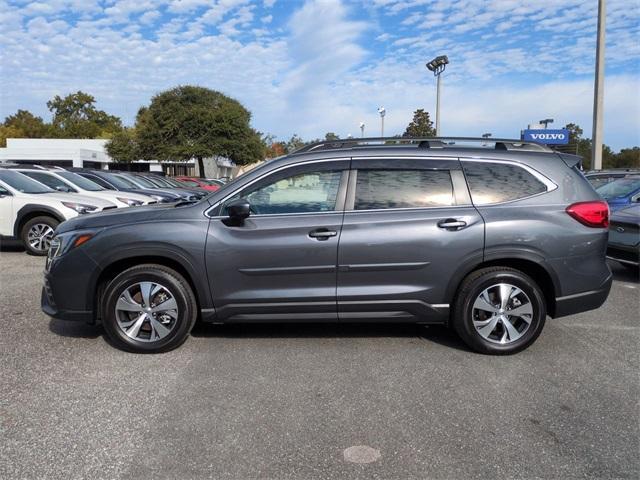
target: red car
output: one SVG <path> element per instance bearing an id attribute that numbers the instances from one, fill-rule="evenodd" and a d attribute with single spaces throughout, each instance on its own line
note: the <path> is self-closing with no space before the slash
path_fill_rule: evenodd
<path id="1" fill-rule="evenodd" d="M 209 191 L 217 191 L 221 186 L 211 181 L 199 178 L 193 177 L 180 177 L 175 177 L 176 180 L 190 187 L 200 188 Z"/>

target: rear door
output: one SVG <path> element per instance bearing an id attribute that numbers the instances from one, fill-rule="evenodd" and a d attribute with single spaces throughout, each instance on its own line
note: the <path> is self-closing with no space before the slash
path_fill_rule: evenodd
<path id="1" fill-rule="evenodd" d="M 223 201 L 218 210 L 212 212 L 206 247 L 206 262 L 211 291 L 218 318 L 230 322 L 236 321 L 301 320 L 337 320 L 336 289 L 337 249 L 341 228 L 349 165 L 349 159 L 295 164 L 273 172 L 242 188 Z M 237 198 L 245 198 L 251 203 L 251 214 L 242 225 L 232 225 L 227 221 L 225 205 Z"/>
<path id="2" fill-rule="evenodd" d="M 427 321 L 440 322 L 445 319 L 449 308 L 448 287 L 454 272 L 462 263 L 481 261 L 483 253 L 484 225 L 481 217 L 472 205 L 459 161 L 455 159 L 421 158 L 353 158 L 338 256 L 338 283 L 337 294 L 339 319 L 345 321 L 384 319 L 395 319 L 401 321 Z"/>

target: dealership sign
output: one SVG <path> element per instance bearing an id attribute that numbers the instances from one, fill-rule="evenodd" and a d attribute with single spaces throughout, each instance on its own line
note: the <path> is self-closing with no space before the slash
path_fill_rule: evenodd
<path id="1" fill-rule="evenodd" d="M 546 144 L 569 144 L 569 131 L 566 129 L 528 129 L 523 131 L 522 138 L 523 140 Z"/>

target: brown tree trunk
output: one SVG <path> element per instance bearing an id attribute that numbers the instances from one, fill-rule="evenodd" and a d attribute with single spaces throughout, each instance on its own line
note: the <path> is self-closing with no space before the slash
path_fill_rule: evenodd
<path id="1" fill-rule="evenodd" d="M 206 178 L 205 174 L 204 167 L 203 157 L 199 156 L 197 158 L 198 163 L 199 177 L 204 179 L 205 178 Z"/>

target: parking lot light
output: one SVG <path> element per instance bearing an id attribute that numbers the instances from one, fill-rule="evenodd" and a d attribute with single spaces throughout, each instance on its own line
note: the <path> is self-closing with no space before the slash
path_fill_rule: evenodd
<path id="1" fill-rule="evenodd" d="M 441 80 L 441 75 L 444 71 L 449 61 L 447 55 L 442 55 L 436 57 L 432 60 L 426 64 L 427 69 L 432 72 L 437 79 L 436 109 L 436 136 L 440 136 L 440 102 Z"/>
<path id="2" fill-rule="evenodd" d="M 554 119 L 550 118 L 549 118 L 538 121 L 540 124 L 544 124 L 546 130 L 548 128 L 548 124 L 554 122 Z"/>

